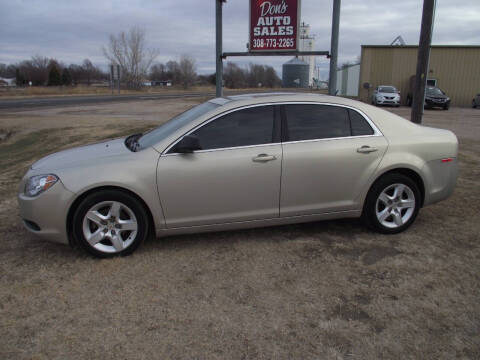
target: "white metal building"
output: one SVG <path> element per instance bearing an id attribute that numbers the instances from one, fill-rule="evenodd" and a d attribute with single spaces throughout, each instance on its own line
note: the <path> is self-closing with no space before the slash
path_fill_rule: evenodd
<path id="1" fill-rule="evenodd" d="M 357 97 L 358 95 L 359 84 L 360 74 L 360 64 L 351 64 L 353 65 L 348 65 L 337 71 L 337 83 L 336 87 L 338 95 L 344 96 L 348 96 Z"/>

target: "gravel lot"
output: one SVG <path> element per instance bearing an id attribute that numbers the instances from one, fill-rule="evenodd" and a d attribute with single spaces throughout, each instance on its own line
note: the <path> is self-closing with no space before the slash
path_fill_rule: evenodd
<path id="1" fill-rule="evenodd" d="M 460 139 L 460 172 L 455 194 L 447 201 L 422 209 L 416 222 L 407 232 L 389 237 L 367 231 L 358 220 L 345 220 L 239 231 L 170 237 L 148 241 L 132 256 L 99 261 L 65 246 L 38 240 L 23 229 L 19 218 L 15 195 L 19 179 L 34 160 L 56 150 L 150 128 L 200 101 L 196 99 L 133 102 L 118 104 L 33 110 L 0 114 L 0 320 L 0 359 L 90 359 L 94 358 L 185 359 L 453 359 L 480 359 L 480 110 L 453 107 L 449 111 L 426 110 L 425 125 L 451 129 Z M 410 108 L 390 109 L 404 117 L 409 117 Z"/>

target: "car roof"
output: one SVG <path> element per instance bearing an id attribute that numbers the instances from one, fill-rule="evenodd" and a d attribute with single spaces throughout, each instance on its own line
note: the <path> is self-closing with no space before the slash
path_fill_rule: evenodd
<path id="1" fill-rule="evenodd" d="M 352 106 L 356 108 L 359 102 L 346 98 L 335 96 L 331 96 L 323 94 L 302 92 L 272 92 L 270 93 L 254 93 L 228 96 L 226 97 L 210 99 L 210 102 L 221 106 L 224 110 L 227 108 L 234 108 L 238 107 L 258 104 L 271 103 L 296 102 L 311 102 L 335 104 Z"/>

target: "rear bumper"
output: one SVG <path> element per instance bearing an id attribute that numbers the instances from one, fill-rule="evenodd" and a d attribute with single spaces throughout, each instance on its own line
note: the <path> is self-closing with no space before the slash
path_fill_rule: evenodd
<path id="1" fill-rule="evenodd" d="M 442 160 L 435 160 L 427 162 L 423 167 L 422 171 L 426 176 L 424 205 L 430 205 L 443 200 L 451 196 L 455 188 L 458 172 L 458 162 L 457 158 L 451 158 L 453 161 L 446 162 L 442 162 Z"/>
<path id="2" fill-rule="evenodd" d="M 26 229 L 30 232 L 46 240 L 65 244 L 69 243 L 68 238 L 66 222 L 69 207 L 74 198 L 75 194 L 67 190 L 60 181 L 43 193 L 35 197 L 29 197 L 24 194 L 22 186 L 24 182 L 23 180 L 20 187 L 21 191 L 18 195 L 18 200 L 21 218 Z"/>

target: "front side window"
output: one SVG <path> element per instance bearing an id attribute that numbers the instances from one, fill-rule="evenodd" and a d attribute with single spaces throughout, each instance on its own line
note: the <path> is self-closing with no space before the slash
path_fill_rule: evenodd
<path id="1" fill-rule="evenodd" d="M 291 104 L 285 106 L 287 134 L 286 135 L 286 141 L 295 141 L 319 139 L 345 137 L 350 136 L 350 127 L 347 108 L 325 105 L 301 104 Z"/>
<path id="2" fill-rule="evenodd" d="M 224 148 L 265 144 L 272 143 L 273 139 L 274 121 L 274 106 L 259 106 L 232 112 L 212 121 L 192 133 L 197 136 L 202 150 L 206 150 Z"/>

